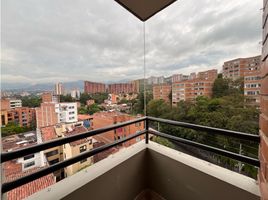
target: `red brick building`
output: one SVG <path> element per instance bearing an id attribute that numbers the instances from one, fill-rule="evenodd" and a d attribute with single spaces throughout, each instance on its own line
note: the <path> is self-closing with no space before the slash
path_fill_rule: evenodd
<path id="1" fill-rule="evenodd" d="M 13 122 L 21 126 L 28 127 L 32 125 L 35 125 L 36 121 L 36 116 L 35 109 L 33 108 L 23 107 L 19 107 L 7 111 L 8 123 Z"/>
<path id="2" fill-rule="evenodd" d="M 263 41 L 262 58 L 261 73 L 262 81 L 261 79 L 260 100 L 260 107 L 261 111 L 260 118 L 260 131 L 261 141 L 259 158 L 261 162 L 261 165 L 259 173 L 260 190 L 261 192 L 262 200 L 267 200 L 268 198 L 268 20 L 267 22 L 268 14 L 268 0 L 264 0 L 263 13 Z"/>
<path id="3" fill-rule="evenodd" d="M 117 83 L 113 84 L 109 84 L 108 87 L 108 93 L 113 94 L 125 94 L 134 93 L 135 91 L 135 85 L 132 83 Z"/>
<path id="4" fill-rule="evenodd" d="M 59 95 L 53 95 L 53 94 L 49 92 L 46 92 L 42 94 L 42 103 L 49 103 L 53 102 L 56 103 L 60 102 Z"/>
<path id="5" fill-rule="evenodd" d="M 175 105 L 179 102 L 182 101 L 193 100 L 199 96 L 203 96 L 210 97 L 212 96 L 212 89 L 214 82 L 217 77 L 217 71 L 218 70 L 214 69 L 213 70 L 203 71 L 205 72 L 200 72 L 195 76 L 191 75 L 192 78 L 186 80 L 175 82 L 172 85 L 172 104 Z"/>
<path id="6" fill-rule="evenodd" d="M 163 85 L 154 85 L 153 88 L 153 99 L 162 99 L 166 102 L 170 102 L 169 96 L 172 88 L 171 85 L 165 84 L 161 84 Z"/>
<path id="7" fill-rule="evenodd" d="M 99 83 L 95 82 L 85 81 L 84 84 L 84 92 L 87 93 L 92 93 L 90 94 L 99 93 L 104 93 L 106 92 L 106 88 L 104 83 Z"/>
<path id="8" fill-rule="evenodd" d="M 36 118 L 37 126 L 38 128 L 47 126 L 54 125 L 58 123 L 59 123 L 59 119 L 58 114 L 56 111 L 56 105 L 58 104 L 52 103 L 41 103 L 41 106 L 38 108 L 36 108 Z"/>
<path id="9" fill-rule="evenodd" d="M 240 58 L 224 62 L 223 69 L 223 77 L 225 78 L 229 78 L 233 80 L 243 77 L 252 71 L 257 71 L 260 69 L 261 61 L 261 56 L 256 56 L 254 57 L 244 58 Z"/>
<path id="10" fill-rule="evenodd" d="M 121 123 L 127 121 L 133 120 L 136 118 L 134 117 L 129 115 L 116 112 L 98 112 L 100 113 L 95 113 L 93 116 L 93 129 L 96 129 L 109 126 L 114 124 Z M 120 128 L 110 131 L 107 132 L 93 137 L 98 141 L 106 143 L 109 143 L 128 136 L 144 129 L 144 125 L 143 121 L 138 123 L 134 124 Z M 124 143 L 123 146 L 127 147 L 139 141 L 145 137 L 141 136 L 136 138 L 135 138 Z"/>

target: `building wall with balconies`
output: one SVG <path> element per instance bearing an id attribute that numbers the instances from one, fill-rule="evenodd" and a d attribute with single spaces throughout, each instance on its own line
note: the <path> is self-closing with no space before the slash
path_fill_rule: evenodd
<path id="1" fill-rule="evenodd" d="M 261 112 L 260 117 L 260 133 L 261 139 L 259 159 L 260 159 L 261 165 L 259 172 L 259 177 L 260 187 L 262 198 L 263 200 L 267 200 L 268 198 L 268 19 L 268 0 L 264 0 L 263 3 L 264 3 L 263 8 L 263 43 L 262 56 L 261 75 L 262 81 L 261 79 L 260 100 L 260 108 Z"/>
<path id="2" fill-rule="evenodd" d="M 210 70 L 198 73 L 197 76 L 191 76 L 192 78 L 188 80 L 181 81 L 175 82 L 172 85 L 172 105 L 176 106 L 178 102 L 183 101 L 190 101 L 195 100 L 198 96 L 202 96 L 211 97 L 212 95 L 212 90 L 214 82 L 217 77 L 217 69 L 212 69 L 214 70 Z"/>
<path id="3" fill-rule="evenodd" d="M 87 93 L 95 94 L 96 93 L 104 93 L 106 92 L 106 88 L 104 83 L 99 83 L 95 82 L 85 81 L 84 84 L 84 92 Z"/>
<path id="4" fill-rule="evenodd" d="M 171 85 L 164 84 L 162 85 L 154 85 L 153 88 L 153 99 L 161 99 L 165 101 L 166 102 L 170 102 L 169 96 L 171 91 L 171 87 L 172 89 Z"/>
<path id="5" fill-rule="evenodd" d="M 8 123 L 10 123 L 12 122 L 17 124 L 22 127 L 30 127 L 31 125 L 35 125 L 36 121 L 36 115 L 35 110 L 34 108 L 22 107 L 18 107 L 7 111 L 8 119 Z"/>
<path id="6" fill-rule="evenodd" d="M 261 62 L 261 56 L 257 56 L 253 57 L 245 58 L 240 58 L 224 62 L 223 69 L 223 76 L 224 78 L 228 78 L 234 80 L 235 80 L 248 75 L 252 72 L 253 74 L 256 70 L 257 72 L 260 68 Z"/>

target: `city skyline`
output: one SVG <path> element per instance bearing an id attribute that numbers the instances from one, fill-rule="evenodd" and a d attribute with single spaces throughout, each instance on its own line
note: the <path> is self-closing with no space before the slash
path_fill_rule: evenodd
<path id="1" fill-rule="evenodd" d="M 60 82 L 83 80 L 101 81 L 105 79 L 114 82 L 126 79 L 132 80 L 143 78 L 143 48 L 142 23 L 114 2 L 93 1 L 95 2 L 79 1 L 75 4 L 61 1 L 56 3 L 38 2 L 31 1 L 27 4 L 16 1 L 3 1 L 2 38 L 2 88 L 5 84 L 16 83 L 31 84 Z M 261 11 L 262 4 L 261 0 L 255 1 L 227 1 L 226 2 L 203 0 L 198 2 L 190 1 L 179 1 L 154 17 L 146 23 L 147 65 L 147 71 L 146 76 L 169 76 L 176 73 L 189 74 L 194 71 L 203 71 L 214 68 L 221 70 L 224 61 L 242 57 L 256 56 L 261 53 Z M 12 9 L 21 11 L 15 13 Z M 56 20 L 51 20 L 52 16 Z"/>

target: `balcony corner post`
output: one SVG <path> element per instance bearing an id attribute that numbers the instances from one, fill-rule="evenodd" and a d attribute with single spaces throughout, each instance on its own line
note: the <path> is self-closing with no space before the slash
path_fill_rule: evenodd
<path id="1" fill-rule="evenodd" d="M 146 133 L 145 137 L 146 135 L 145 141 L 147 145 L 149 142 L 149 131 L 148 133 L 149 129 L 149 120 L 146 116 L 145 125 Z"/>

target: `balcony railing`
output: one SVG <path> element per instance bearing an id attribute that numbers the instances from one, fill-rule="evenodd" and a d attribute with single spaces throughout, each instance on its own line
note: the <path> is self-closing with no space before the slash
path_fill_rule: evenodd
<path id="1" fill-rule="evenodd" d="M 23 149 L 5 153 L 1 153 L 1 163 L 5 162 L 48 149 L 85 138 L 93 136 L 100 134 L 123 127 L 140 122 L 144 122 L 146 127 L 142 130 L 134 134 L 116 141 L 88 151 L 82 153 L 74 157 L 60 162 L 52 165 L 39 171 L 26 176 L 20 178 L 16 180 L 8 182 L 2 184 L 2 194 L 49 174 L 53 172 L 71 165 L 82 160 L 95 155 L 108 149 L 145 134 L 145 141 L 148 145 L 149 139 L 149 134 L 151 134 L 165 138 L 170 140 L 175 141 L 210 152 L 224 156 L 258 167 L 261 165 L 258 159 L 239 154 L 222 149 L 203 144 L 167 134 L 149 128 L 149 122 L 157 122 L 180 127 L 192 129 L 197 131 L 201 131 L 206 132 L 210 134 L 218 134 L 226 136 L 230 136 L 236 138 L 250 141 L 254 141 L 259 143 L 260 139 L 259 135 L 255 135 L 251 134 L 210 127 L 175 121 L 150 117 L 143 117 L 135 120 L 117 124 L 103 128 L 98 129 L 89 131 L 85 133 L 70 136 L 46 142 L 29 147 Z"/>

